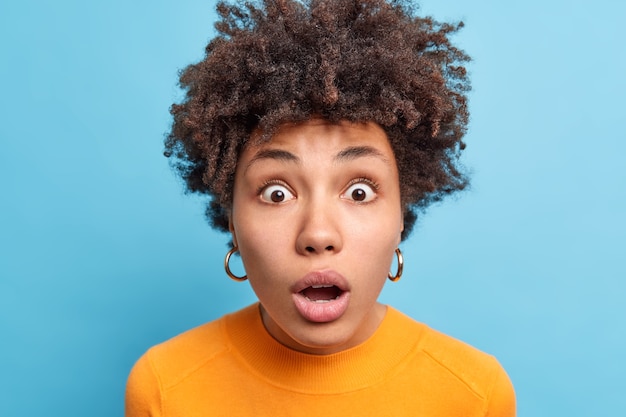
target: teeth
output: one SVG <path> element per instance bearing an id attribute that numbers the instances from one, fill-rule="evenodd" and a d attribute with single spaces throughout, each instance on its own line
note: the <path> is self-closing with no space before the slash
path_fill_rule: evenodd
<path id="1" fill-rule="evenodd" d="M 315 289 L 322 288 L 330 288 L 335 286 L 333 285 L 312 285 L 311 287 Z"/>
<path id="2" fill-rule="evenodd" d="M 304 296 L 307 300 L 312 302 L 319 303 L 327 303 L 338 299 L 340 297 L 336 297 L 332 299 L 325 299 L 313 300 L 306 296 Z"/>

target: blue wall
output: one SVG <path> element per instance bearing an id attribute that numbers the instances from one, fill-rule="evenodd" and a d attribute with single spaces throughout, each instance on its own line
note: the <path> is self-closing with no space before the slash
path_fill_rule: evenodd
<path id="1" fill-rule="evenodd" d="M 0 4 L 0 416 L 122 416 L 124 384 L 131 365 L 146 348 L 186 329 L 253 302 L 249 286 L 228 281 L 221 267 L 228 237 L 211 231 L 203 219 L 201 200 L 185 195 L 162 155 L 162 138 L 169 124 L 168 106 L 181 95 L 176 86 L 177 70 L 201 58 L 215 18 L 211 1 L 109 1 L 105 2 L 24 0 Z M 472 117 L 464 163 L 474 171 L 472 190 L 430 209 L 403 248 L 407 265 L 404 279 L 386 287 L 382 299 L 426 323 L 496 355 L 506 367 L 517 389 L 520 416 L 616 415 L 623 411 L 626 335 L 626 293 L 624 256 L 626 197 L 624 110 L 626 59 L 624 52 L 626 2 L 603 0 L 595 2 L 530 0 L 513 5 L 500 1 L 423 0 L 422 10 L 440 19 L 464 20 L 468 26 L 455 38 L 473 56 L 471 105 Z"/>

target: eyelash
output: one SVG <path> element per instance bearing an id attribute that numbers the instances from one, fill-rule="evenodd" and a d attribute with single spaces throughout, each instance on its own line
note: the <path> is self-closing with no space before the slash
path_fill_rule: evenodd
<path id="1" fill-rule="evenodd" d="M 290 188 L 284 181 L 280 180 L 266 180 L 258 187 L 257 191 L 257 195 L 261 195 L 264 190 L 269 186 L 274 185 L 279 185 L 284 187 L 288 189 L 290 189 Z"/>
<path id="2" fill-rule="evenodd" d="M 380 185 L 374 181 L 366 177 L 360 177 L 352 180 L 347 184 L 346 189 L 352 186 L 352 185 L 360 183 L 364 183 L 370 186 L 374 191 L 378 191 L 380 187 Z"/>
<path id="3" fill-rule="evenodd" d="M 372 187 L 375 191 L 379 191 L 380 185 L 374 181 L 366 177 L 359 177 L 349 181 L 345 188 L 349 188 L 351 186 L 360 183 L 364 183 Z M 272 185 L 280 185 L 289 188 L 285 182 L 281 180 L 267 180 L 260 185 L 257 190 L 257 194 L 260 194 L 267 186 Z"/>

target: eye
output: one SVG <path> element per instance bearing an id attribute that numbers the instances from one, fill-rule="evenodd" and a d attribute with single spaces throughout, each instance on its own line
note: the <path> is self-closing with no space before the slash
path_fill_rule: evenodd
<path id="1" fill-rule="evenodd" d="M 296 198 L 293 194 L 286 186 L 279 184 L 269 184 L 263 188 L 260 192 L 260 197 L 263 201 L 271 203 L 281 203 Z"/>
<path id="2" fill-rule="evenodd" d="M 373 201 L 376 197 L 376 191 L 377 186 L 369 180 L 361 179 L 354 181 L 346 190 L 342 195 L 342 197 L 353 201 L 359 203 L 365 203 Z"/>

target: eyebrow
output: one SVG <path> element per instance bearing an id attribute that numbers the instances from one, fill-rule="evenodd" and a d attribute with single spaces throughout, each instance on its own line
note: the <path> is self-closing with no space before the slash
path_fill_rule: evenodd
<path id="1" fill-rule="evenodd" d="M 377 149 L 369 146 L 352 146 L 344 149 L 338 153 L 335 157 L 335 161 L 339 161 L 341 162 L 354 160 L 363 157 L 375 157 L 380 159 L 386 163 L 389 163 L 388 159 Z"/>
<path id="2" fill-rule="evenodd" d="M 287 151 L 278 149 L 264 149 L 255 154 L 253 158 L 249 162 L 246 166 L 245 171 L 246 171 L 256 162 L 260 160 L 268 159 L 289 162 L 295 162 L 297 165 L 301 162 L 299 157 Z"/>
<path id="3" fill-rule="evenodd" d="M 369 146 L 352 146 L 344 149 L 335 155 L 334 160 L 337 162 L 343 162 L 352 161 L 359 158 L 366 157 L 375 157 L 381 159 L 384 163 L 389 163 L 388 159 L 377 149 Z M 301 159 L 292 153 L 281 149 L 264 149 L 255 154 L 254 156 L 246 166 L 245 171 L 246 171 L 257 161 L 266 159 L 282 161 L 288 162 L 292 162 L 297 164 L 301 164 Z"/>

